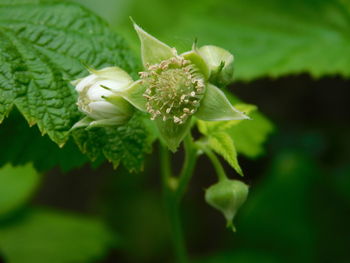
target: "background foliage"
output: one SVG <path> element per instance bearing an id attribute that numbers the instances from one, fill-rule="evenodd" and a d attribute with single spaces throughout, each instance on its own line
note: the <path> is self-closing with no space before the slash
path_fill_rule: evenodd
<path id="1" fill-rule="evenodd" d="M 132 154 L 136 148 L 145 153 L 150 152 L 152 139 L 145 123 L 137 115 L 125 126 L 114 132 L 107 129 L 77 133 L 69 140 L 67 134 L 72 123 L 80 117 L 74 104 L 75 94 L 69 81 L 86 75 L 83 63 L 97 68 L 109 65 L 121 65 L 135 77 L 138 66 L 138 45 L 128 17 L 132 17 L 151 33 L 183 50 L 188 49 L 196 36 L 200 44 L 216 44 L 234 52 L 236 81 L 229 89 L 243 101 L 258 105 L 259 111 L 251 108 L 253 121 L 224 126 L 218 123 L 208 127 L 199 123 L 199 132 L 214 134 L 213 149 L 226 158 L 224 145 L 236 151 L 246 180 L 251 186 L 251 195 L 237 219 L 238 232 L 234 235 L 225 229 L 222 216 L 206 205 L 203 199 L 204 189 L 214 182 L 213 170 L 204 157 L 200 162 L 185 202 L 183 215 L 190 251 L 194 262 L 348 262 L 350 200 L 349 131 L 347 102 L 350 70 L 349 30 L 350 20 L 350 3 L 346 0 L 263 1 L 221 0 L 188 1 L 142 0 L 76 0 L 108 21 L 113 29 L 85 8 L 60 2 L 20 1 L 20 5 L 11 6 L 15 1 L 1 0 L 0 5 L 0 65 L 0 118 L 3 122 L 0 127 L 0 257 L 5 262 L 166 262 L 172 259 L 168 245 L 169 234 L 160 199 L 157 157 L 146 156 L 145 173 L 129 175 L 128 170 L 141 170 L 144 156 Z M 107 147 L 108 142 L 89 139 L 111 132 L 115 148 Z M 124 164 L 115 171 L 104 161 L 105 157 L 118 166 L 121 159 Z M 239 172 L 238 160 L 230 158 L 229 163 Z M 227 170 L 233 177 L 240 178 L 228 164 Z M 134 51 L 129 50 L 127 44 L 115 32 L 122 34 Z M 262 145 L 271 131 L 275 131 L 266 145 Z M 61 150 L 52 140 L 59 144 L 68 141 Z M 222 128 L 231 136 L 222 137 Z M 38 125 L 29 128 L 27 122 Z M 95 160 L 90 166 L 88 157 Z M 79 149 L 90 154 L 84 156 Z"/>

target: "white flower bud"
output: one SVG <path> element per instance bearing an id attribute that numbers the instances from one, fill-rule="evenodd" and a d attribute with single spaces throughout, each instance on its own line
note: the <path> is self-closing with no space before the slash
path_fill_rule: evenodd
<path id="1" fill-rule="evenodd" d="M 88 123 L 95 124 L 101 123 L 104 125 L 118 125 L 128 120 L 132 113 L 132 107 L 120 94 L 129 88 L 133 81 L 131 77 L 124 71 L 116 67 L 110 67 L 100 70 L 90 70 L 91 74 L 89 76 L 73 82 L 79 95 L 77 104 L 80 111 L 86 114 L 90 121 L 84 120 L 84 126 Z M 78 126 L 82 126 L 81 122 Z"/>

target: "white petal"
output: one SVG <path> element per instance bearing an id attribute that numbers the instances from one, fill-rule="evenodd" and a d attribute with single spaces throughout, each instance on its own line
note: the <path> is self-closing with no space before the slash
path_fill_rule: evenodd
<path id="1" fill-rule="evenodd" d="M 90 107 L 92 111 L 97 111 L 107 113 L 112 113 L 114 114 L 119 112 L 117 107 L 110 103 L 106 101 L 95 101 L 97 102 L 93 102 L 89 103 L 89 107 Z"/>
<path id="2" fill-rule="evenodd" d="M 81 92 L 83 91 L 85 87 L 90 86 L 95 83 L 95 82 L 97 78 L 97 76 L 93 74 L 90 75 L 80 80 L 76 85 L 76 91 Z"/>
<path id="3" fill-rule="evenodd" d="M 123 91 L 128 87 L 131 82 L 129 80 L 123 79 L 117 79 L 119 80 L 113 79 L 106 79 L 98 82 L 98 84 L 109 88 L 110 89 L 115 92 L 119 92 Z"/>
<path id="4" fill-rule="evenodd" d="M 120 112 L 117 107 L 110 103 L 105 101 L 96 101 L 98 102 L 93 102 L 88 105 L 91 111 L 88 115 L 95 119 L 106 119 L 114 117 L 120 113 Z"/>
<path id="5" fill-rule="evenodd" d="M 101 83 L 103 83 L 103 81 L 98 81 L 100 82 L 96 82 L 92 87 L 91 86 L 87 92 L 87 97 L 92 101 L 100 101 L 104 99 L 101 97 L 106 97 L 112 95 L 113 93 L 105 88 L 101 86 Z"/>
<path id="6" fill-rule="evenodd" d="M 100 78 L 98 79 L 108 80 L 114 83 L 113 87 L 108 87 L 112 89 L 116 88 L 116 91 L 119 91 L 120 88 L 125 86 L 128 85 L 133 82 L 133 80 L 129 74 L 125 71 L 118 67 L 108 67 L 97 71 L 94 71 L 94 75 L 95 74 Z"/>

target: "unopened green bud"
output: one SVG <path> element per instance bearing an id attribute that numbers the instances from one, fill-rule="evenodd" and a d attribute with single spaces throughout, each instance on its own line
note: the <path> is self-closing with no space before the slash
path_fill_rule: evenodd
<path id="1" fill-rule="evenodd" d="M 226 85 L 232 82 L 233 74 L 233 66 L 234 58 L 232 54 L 226 50 L 222 48 L 215 46 L 207 45 L 199 48 L 198 52 L 203 58 L 206 62 L 209 68 L 210 74 L 210 81 L 217 84 L 222 85 Z"/>
<path id="2" fill-rule="evenodd" d="M 236 230 L 233 224 L 233 220 L 238 210 L 245 201 L 247 197 L 248 193 L 248 186 L 241 181 L 235 180 L 224 179 L 215 184 L 211 186 L 206 190 L 205 197 L 206 202 L 223 213 L 226 219 L 227 223 L 227 227 L 231 227 L 234 232 Z"/>

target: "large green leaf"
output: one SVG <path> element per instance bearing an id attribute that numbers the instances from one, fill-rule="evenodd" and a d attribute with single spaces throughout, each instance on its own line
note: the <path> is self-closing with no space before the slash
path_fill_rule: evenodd
<path id="1" fill-rule="evenodd" d="M 58 212 L 40 209 L 36 209 L 30 211 L 11 223 L 0 226 L 0 251 L 7 262 L 16 263 L 52 263 L 95 262 L 104 256 L 110 247 L 114 246 L 115 241 L 110 231 L 101 221 L 94 219 L 90 219 L 79 216 Z"/>
<path id="2" fill-rule="evenodd" d="M 188 35 L 195 34 L 202 43 L 210 43 L 222 46 L 232 51 L 235 56 L 235 73 L 237 78 L 247 80 L 268 75 L 274 77 L 287 74 L 295 74 L 307 72 L 316 77 L 324 75 L 339 74 L 350 77 L 350 41 L 349 32 L 350 22 L 349 18 L 350 12 L 349 1 L 333 0 L 328 1 L 318 0 L 305 1 L 267 0 L 263 4 L 258 0 L 247 1 L 243 0 L 226 1 L 206 0 L 206 7 L 187 14 L 182 21 L 181 29 Z"/>
<path id="3" fill-rule="evenodd" d="M 122 5 L 124 16 L 133 16 L 140 23 L 151 32 L 161 38 L 167 43 L 188 49 L 193 41 L 195 35 L 201 45 L 212 44 L 228 49 L 235 55 L 235 79 L 248 80 L 268 75 L 274 77 L 288 74 L 309 73 L 316 77 L 324 75 L 337 74 L 350 77 L 350 39 L 349 35 L 350 21 L 350 5 L 348 0 L 272 0 L 261 1 L 257 0 L 197 0 L 189 1 L 181 0 L 174 2 L 166 0 L 124 0 L 119 2 L 119 9 Z M 127 20 L 119 16 L 118 25 L 122 22 Z M 125 22 L 125 29 L 129 25 Z M 132 31 L 124 29 L 127 33 Z"/>
<path id="4" fill-rule="evenodd" d="M 3 1 L 0 5 L 0 48 L 1 52 L 0 59 L 0 122 L 15 105 L 31 125 L 37 123 L 42 134 L 47 133 L 52 140 L 62 146 L 67 140 L 70 128 L 81 116 L 76 107 L 76 101 L 77 95 L 70 81 L 88 74 L 83 63 L 97 69 L 107 66 L 118 66 L 135 76 L 136 64 L 123 40 L 113 33 L 103 21 L 81 6 L 69 3 L 28 0 L 21 1 Z M 123 164 L 130 170 L 140 170 L 142 166 L 143 155 L 149 148 L 148 130 L 144 128 L 142 121 L 131 121 L 126 125 L 118 127 L 85 131 L 81 130 L 75 133 L 76 142 L 82 151 L 94 159 L 102 155 L 116 165 L 122 160 Z M 53 149 L 51 145 L 42 140 L 30 140 L 26 147 L 35 146 L 34 155 L 24 159 L 41 159 L 42 163 L 49 164 L 41 169 L 46 169 L 58 163 L 61 158 L 56 155 L 53 161 L 48 160 L 54 156 L 48 154 L 47 149 Z M 61 156 L 70 156 L 68 163 L 59 163 L 64 168 L 69 169 L 84 162 L 83 158 L 77 154 L 73 145 L 69 144 L 64 149 Z M 17 154 L 20 147 L 29 138 L 22 134 L 18 138 L 14 137 L 3 143 L 16 142 L 18 147 L 10 151 L 10 155 L 14 158 L 13 162 L 28 155 Z M 10 159 L 4 157 L 0 159 Z"/>
<path id="5" fill-rule="evenodd" d="M 19 208 L 21 206 L 30 198 L 33 192 L 39 184 L 40 180 L 40 176 L 30 164 L 24 166 L 14 167 L 10 165 L 6 165 L 0 169 L 0 217 Z"/>
<path id="6" fill-rule="evenodd" d="M 13 106 L 17 107 L 31 125 L 37 124 L 42 134 L 47 133 L 51 139 L 61 145 L 67 141 L 68 131 L 79 117 L 76 105 L 76 94 L 73 87 L 68 83 L 72 80 L 87 74 L 84 68 L 83 63 L 95 68 L 113 65 L 119 66 L 131 73 L 134 69 L 134 60 L 130 55 L 124 42 L 115 34 L 111 32 L 103 21 L 84 8 L 78 5 L 61 2 L 33 1 L 1 1 L 0 7 L 0 122 L 7 115 Z"/>

